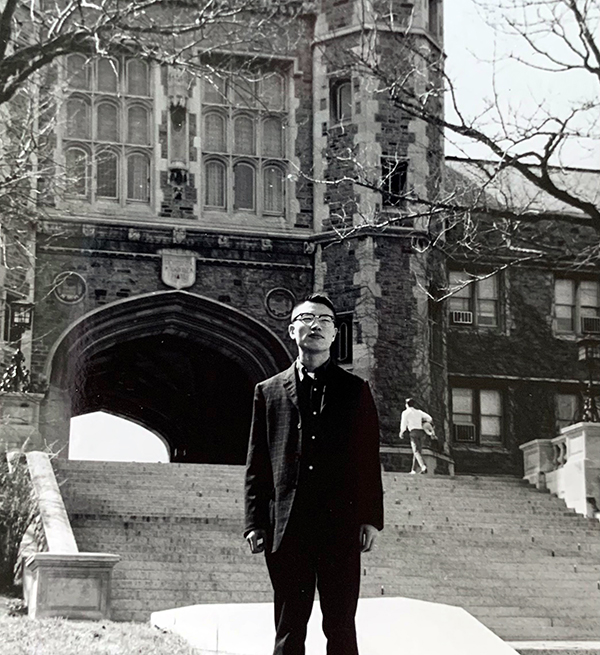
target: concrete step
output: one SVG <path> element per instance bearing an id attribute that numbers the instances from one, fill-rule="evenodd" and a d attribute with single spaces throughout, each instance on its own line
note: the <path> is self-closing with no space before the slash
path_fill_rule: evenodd
<path id="1" fill-rule="evenodd" d="M 572 514 L 560 500 L 536 491 L 516 478 L 471 476 L 450 478 L 385 473 L 384 478 L 387 525 L 374 552 L 363 558 L 362 597 L 393 595 L 461 605 L 504 638 L 600 638 L 600 589 L 600 525 Z M 243 514 L 242 495 L 243 467 L 157 464 L 61 462 L 57 468 L 78 543 L 83 550 L 119 551 L 123 560 L 114 569 L 113 594 L 114 619 L 147 620 L 151 611 L 195 603 L 271 601 L 271 589 L 263 558 L 251 556 L 242 537 Z"/>
<path id="2" fill-rule="evenodd" d="M 527 641 L 509 642 L 509 645 L 522 655 L 600 655 L 600 641 L 565 641 L 557 640 L 553 641 L 546 640 L 542 641 Z"/>

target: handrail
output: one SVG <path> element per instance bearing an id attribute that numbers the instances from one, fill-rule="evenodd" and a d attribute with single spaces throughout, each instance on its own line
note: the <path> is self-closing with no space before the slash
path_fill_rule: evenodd
<path id="1" fill-rule="evenodd" d="M 78 553 L 79 551 L 56 479 L 49 455 L 43 452 L 31 451 L 26 454 L 29 471 L 39 509 L 40 516 L 48 552 L 57 553 Z"/>

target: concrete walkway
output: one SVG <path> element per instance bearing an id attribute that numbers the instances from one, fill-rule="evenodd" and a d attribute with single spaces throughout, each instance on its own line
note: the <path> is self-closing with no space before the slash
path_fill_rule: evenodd
<path id="1" fill-rule="evenodd" d="M 368 598 L 360 600 L 357 615 L 360 655 L 389 655 L 395 652 L 410 655 L 516 655 L 516 651 L 462 608 L 406 598 Z M 252 655 L 267 655 L 272 652 L 274 635 L 272 602 L 248 604 L 220 604 L 198 605 L 152 613 L 151 622 L 158 627 L 179 634 L 203 654 Z M 306 655 L 322 655 L 325 651 L 325 639 L 320 628 L 321 620 L 319 605 L 316 601 L 310 621 L 306 645 Z"/>

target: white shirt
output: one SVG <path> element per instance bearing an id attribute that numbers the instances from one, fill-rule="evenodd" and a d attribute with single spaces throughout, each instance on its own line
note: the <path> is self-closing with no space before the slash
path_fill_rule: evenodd
<path id="1" fill-rule="evenodd" d="M 401 417 L 400 436 L 407 430 L 422 429 L 422 424 L 424 420 L 427 421 L 432 422 L 432 417 L 424 411 L 411 407 L 407 407 L 402 413 Z"/>

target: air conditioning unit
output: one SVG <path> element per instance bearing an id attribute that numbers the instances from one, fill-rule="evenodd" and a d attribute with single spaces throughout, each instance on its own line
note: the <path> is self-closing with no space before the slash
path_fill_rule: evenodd
<path id="1" fill-rule="evenodd" d="M 457 442 L 462 442 L 471 443 L 475 442 L 476 438 L 475 424 L 453 424 L 453 430 L 454 440 Z"/>
<path id="2" fill-rule="evenodd" d="M 600 317 L 587 317 L 583 316 L 585 317 L 581 317 L 581 332 L 591 334 L 600 334 Z"/>
<path id="3" fill-rule="evenodd" d="M 452 324 L 459 325 L 469 325 L 473 324 L 473 313 L 469 311 L 451 311 L 451 320 Z"/>

